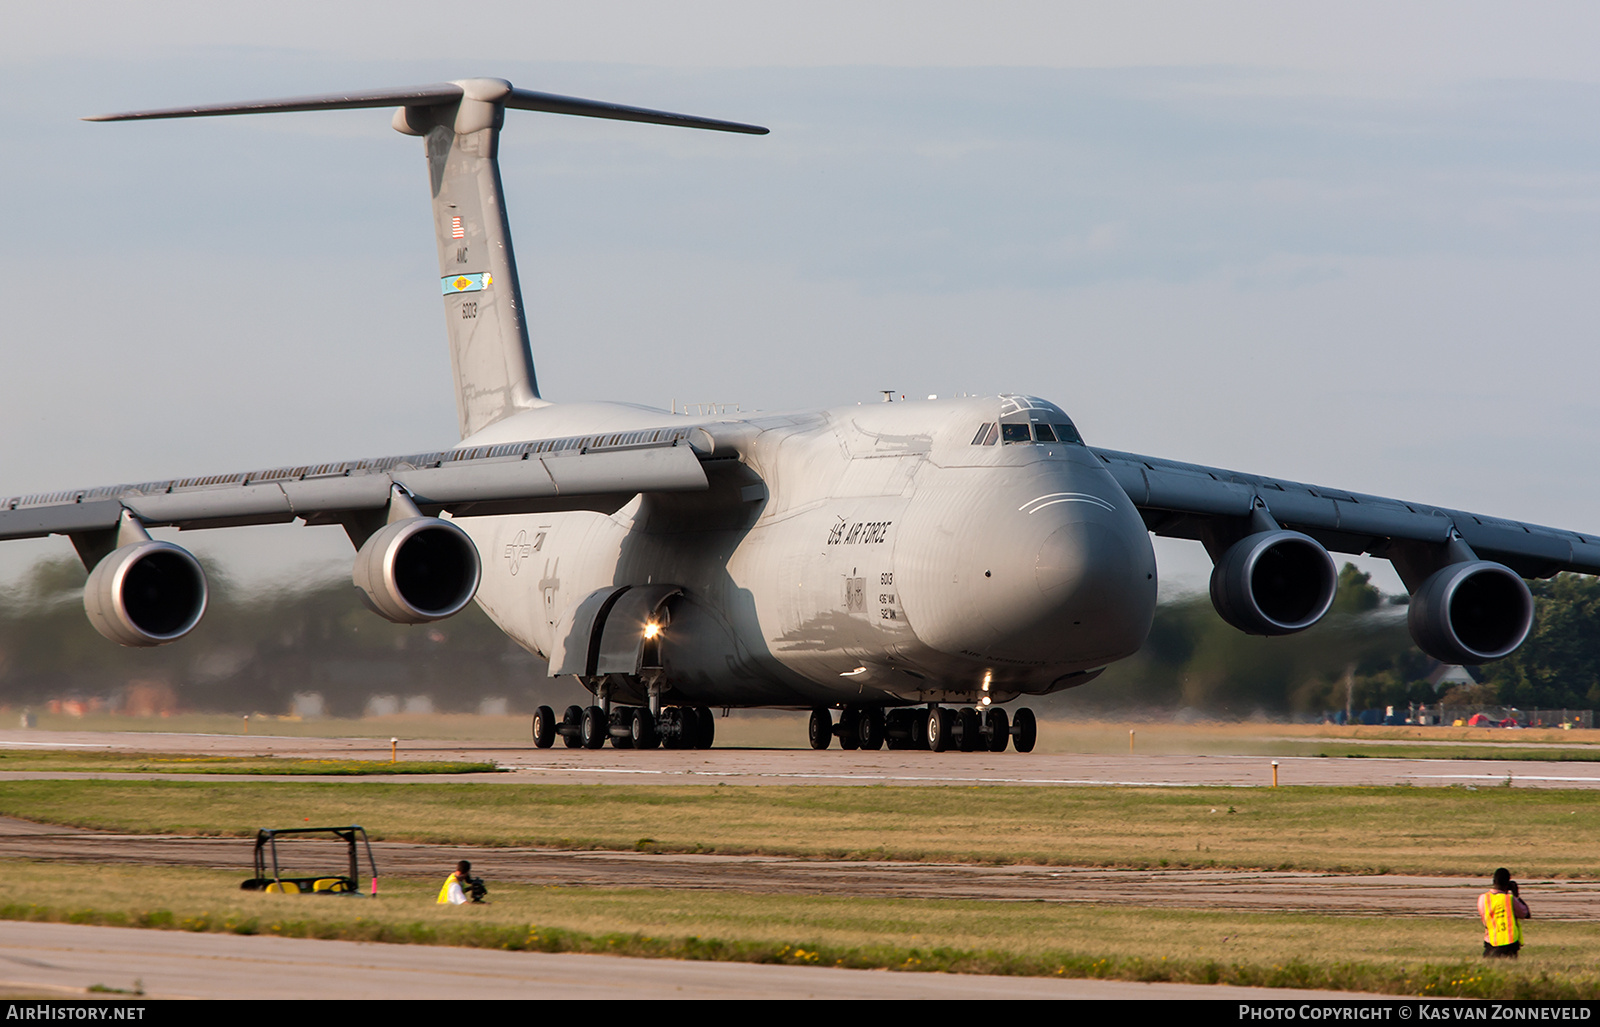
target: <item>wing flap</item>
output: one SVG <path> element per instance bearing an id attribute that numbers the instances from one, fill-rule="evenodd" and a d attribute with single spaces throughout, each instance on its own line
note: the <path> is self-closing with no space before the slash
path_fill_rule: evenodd
<path id="1" fill-rule="evenodd" d="M 564 493 L 589 493 L 659 491 L 685 491 L 686 479 L 696 481 L 696 490 L 708 487 L 698 459 L 687 445 L 672 449 L 645 449 L 586 455 L 582 460 L 564 457 L 546 461 L 547 469 L 558 490 Z M 647 483 L 645 488 L 633 488 L 633 482 Z"/>
<path id="2" fill-rule="evenodd" d="M 389 500 L 391 475 L 377 474 L 364 474 L 349 476 L 310 478 L 279 482 L 294 516 L 305 517 L 331 512 L 384 509 Z"/>
<path id="3" fill-rule="evenodd" d="M 215 527 L 290 521 L 295 515 L 289 500 L 278 483 L 231 486 L 208 486 L 148 495 L 126 495 L 120 501 L 147 525 L 177 525 L 185 527 Z"/>
<path id="4" fill-rule="evenodd" d="M 0 508 L 0 539 L 39 537 L 51 534 L 81 533 L 116 528 L 124 508 L 120 502 L 112 499 L 86 502 L 64 502 L 49 506 L 7 510 Z"/>

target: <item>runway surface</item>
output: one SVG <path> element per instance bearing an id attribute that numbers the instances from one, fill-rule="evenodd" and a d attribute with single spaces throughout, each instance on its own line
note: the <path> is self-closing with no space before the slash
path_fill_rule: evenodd
<path id="1" fill-rule="evenodd" d="M 1469 787 L 1504 786 L 1548 788 L 1600 788 L 1600 763 L 1520 761 L 1181 755 L 1042 754 L 784 749 L 714 749 L 697 751 L 535 748 L 530 744 L 407 739 L 400 748 L 404 759 L 493 761 L 509 772 L 485 775 L 406 777 L 391 780 L 418 783 L 443 780 L 469 780 L 492 783 L 763 784 L 847 786 L 881 785 L 920 786 L 1018 785 L 1023 786 L 1271 786 L 1276 761 L 1279 785 Z M 121 734 L 0 729 L 0 747 L 25 747 L 387 760 L 391 754 L 387 740 L 144 733 Z M 24 772 L 25 777 L 58 776 Z"/>
<path id="2" fill-rule="evenodd" d="M 847 970 L 834 968 L 659 960 L 571 954 L 556 954 L 111 928 L 47 923 L 0 922 L 0 996 L 83 998 L 93 984 L 128 992 L 140 987 L 146 999 L 536 999 L 540 1000 L 805 999 L 857 1000 L 954 999 L 1180 999 L 1281 1001 L 1362 998 L 1358 994 L 1220 986 Z M 98 997 L 139 1002 L 132 994 L 102 994 Z"/>

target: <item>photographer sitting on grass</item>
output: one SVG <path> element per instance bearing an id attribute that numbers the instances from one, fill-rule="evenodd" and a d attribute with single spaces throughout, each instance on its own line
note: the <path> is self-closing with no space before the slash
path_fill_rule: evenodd
<path id="1" fill-rule="evenodd" d="M 437 903 L 457 905 L 469 903 L 483 903 L 487 889 L 482 879 L 470 876 L 471 865 L 469 861 L 463 860 L 457 864 L 457 869 L 448 876 L 438 896 Z"/>
<path id="2" fill-rule="evenodd" d="M 1492 889 L 1479 897 L 1479 911 L 1486 928 L 1482 954 L 1487 958 L 1517 958 L 1522 942 L 1521 921 L 1531 916 L 1528 906 L 1520 899 L 1518 887 L 1507 868 L 1499 868 L 1494 872 Z"/>

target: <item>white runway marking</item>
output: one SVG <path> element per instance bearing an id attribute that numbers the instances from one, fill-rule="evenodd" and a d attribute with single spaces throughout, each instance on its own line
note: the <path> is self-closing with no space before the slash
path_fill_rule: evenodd
<path id="1" fill-rule="evenodd" d="M 1534 781 L 1574 783 L 1596 783 L 1600 778 L 1595 776 L 1566 776 L 1509 774 L 1469 775 L 1465 774 L 1449 775 L 1416 775 L 1420 778 L 1435 780 L 1464 780 L 1485 781 L 1499 784 L 1509 780 L 1514 783 Z"/>

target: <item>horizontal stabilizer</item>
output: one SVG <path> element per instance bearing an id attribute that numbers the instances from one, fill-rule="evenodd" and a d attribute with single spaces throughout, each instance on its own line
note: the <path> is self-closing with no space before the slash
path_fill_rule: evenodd
<path id="1" fill-rule="evenodd" d="M 98 122 L 182 118 L 240 114 L 371 108 L 392 106 L 427 107 L 456 103 L 465 96 L 515 109 L 751 134 L 766 134 L 769 129 L 753 125 L 513 88 L 505 80 L 475 79 L 457 83 L 441 83 L 422 86 L 116 113 L 86 117 L 82 120 Z"/>
<path id="2" fill-rule="evenodd" d="M 761 135 L 767 134 L 769 130 L 760 126 L 680 114 L 518 89 L 512 89 L 503 102 L 506 107 L 515 109 L 713 130 Z"/>
<path id="3" fill-rule="evenodd" d="M 81 120 L 96 122 L 179 118 L 239 114 L 370 108 L 400 105 L 425 106 L 454 102 L 460 99 L 464 92 L 461 86 L 451 83 L 442 83 L 433 85 L 266 100 L 116 113 L 86 117 Z"/>

